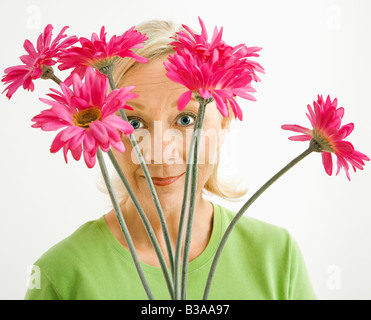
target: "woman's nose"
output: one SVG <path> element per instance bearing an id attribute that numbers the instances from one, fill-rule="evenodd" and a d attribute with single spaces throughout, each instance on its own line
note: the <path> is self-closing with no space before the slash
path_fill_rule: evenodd
<path id="1" fill-rule="evenodd" d="M 143 138 L 141 143 L 141 147 L 144 159 L 146 163 L 151 164 L 177 164 L 182 163 L 183 159 L 183 134 L 179 130 L 166 128 L 164 129 L 160 120 L 154 124 L 153 130 L 149 131 Z"/>
<path id="2" fill-rule="evenodd" d="M 163 162 L 166 164 L 183 164 L 183 152 L 186 152 L 183 150 L 184 142 L 184 136 L 179 130 L 173 129 L 167 129 L 163 136 L 163 149 L 162 147 Z"/>

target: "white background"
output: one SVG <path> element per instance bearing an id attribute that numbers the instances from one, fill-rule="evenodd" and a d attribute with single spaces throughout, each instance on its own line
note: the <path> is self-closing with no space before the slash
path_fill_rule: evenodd
<path id="1" fill-rule="evenodd" d="M 0 6 L 0 29 L 1 35 L 0 70 L 20 63 L 18 57 L 24 53 L 22 46 L 25 38 L 34 42 L 47 24 L 53 23 L 55 36 L 64 25 L 70 26 L 68 34 L 88 37 L 105 25 L 109 36 L 119 34 L 142 21 L 154 18 L 174 20 L 200 30 L 196 17 L 201 16 L 211 33 L 214 26 L 224 26 L 224 39 L 231 45 L 243 44 L 263 47 L 259 61 L 267 70 L 260 83 L 255 85 L 257 102 L 239 101 L 244 113 L 244 121 L 235 124 L 227 142 L 223 158 L 223 176 L 241 177 L 250 195 L 275 173 L 307 147 L 306 143 L 288 141 L 289 132 L 281 130 L 280 125 L 293 123 L 308 126 L 309 122 L 305 116 L 306 108 L 320 94 L 336 97 L 345 109 L 344 123 L 355 122 L 355 129 L 349 139 L 359 151 L 371 156 L 371 107 L 370 102 L 371 76 L 371 2 L 367 0 L 257 1 L 236 0 L 180 1 L 151 0 L 59 1 L 1 1 Z M 1 108 L 0 161 L 1 174 L 0 183 L 0 299 L 23 299 L 27 283 L 29 269 L 37 258 L 51 246 L 67 236 L 86 221 L 98 218 L 109 209 L 109 201 L 97 188 L 98 167 L 88 170 L 83 161 L 77 162 L 72 159 L 65 165 L 62 153 L 50 154 L 49 149 L 55 134 L 31 128 L 31 118 L 47 107 L 39 101 L 55 83 L 38 79 L 34 94 L 20 89 L 9 102 L 3 93 L 0 97 Z M 249 215 L 288 229 L 300 245 L 315 289 L 319 299 L 371 299 L 371 178 L 370 163 L 366 164 L 365 171 L 351 172 L 352 182 L 347 181 L 344 172 L 330 178 L 324 171 L 319 154 L 312 154 L 272 186 L 248 211 Z M 236 211 L 243 203 L 229 203 L 213 199 Z"/>

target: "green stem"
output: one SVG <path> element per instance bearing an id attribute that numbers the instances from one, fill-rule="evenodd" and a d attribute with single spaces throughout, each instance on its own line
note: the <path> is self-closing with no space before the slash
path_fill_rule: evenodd
<path id="1" fill-rule="evenodd" d="M 185 237 L 183 257 L 182 266 L 182 274 L 181 295 L 181 299 L 185 301 L 187 294 L 187 285 L 188 273 L 189 257 L 193 224 L 193 220 L 196 203 L 197 184 L 198 166 L 198 160 L 200 145 L 201 136 L 205 113 L 206 106 L 211 100 L 206 100 L 202 98 L 199 98 L 200 105 L 196 123 L 195 126 L 195 135 L 193 136 L 194 140 L 194 150 L 193 154 L 192 174 L 191 192 L 190 199 L 189 211 L 188 215 L 187 226 Z M 184 230 L 184 227 L 180 229 Z M 188 160 L 192 159 L 191 157 Z"/>
<path id="2" fill-rule="evenodd" d="M 132 239 L 128 230 L 125 222 L 120 208 L 119 203 L 115 195 L 111 182 L 104 160 L 102 153 L 99 147 L 97 151 L 97 156 L 98 160 L 104 180 L 110 196 L 121 230 L 124 236 L 130 252 L 132 257 L 139 276 L 145 291 L 147 295 L 150 300 L 154 300 L 154 298 L 148 283 L 145 276 L 135 249 Z"/>
<path id="3" fill-rule="evenodd" d="M 186 214 L 187 207 L 189 194 L 189 189 L 191 177 L 192 167 L 193 161 L 188 160 L 186 169 L 184 191 L 183 196 L 182 209 L 180 217 L 177 238 L 175 253 L 175 260 L 174 285 L 175 299 L 179 299 L 180 292 L 179 291 L 179 277 L 180 269 L 181 251 L 182 247 L 184 230 Z M 188 158 L 193 160 L 194 148 L 195 134 L 196 130 L 193 130 L 189 149 Z"/>
<path id="4" fill-rule="evenodd" d="M 154 249 L 159 260 L 160 265 L 163 272 L 164 276 L 170 295 L 173 300 L 174 296 L 174 291 L 172 282 L 170 274 L 163 254 L 160 247 L 157 239 L 150 223 L 129 183 L 121 169 L 111 150 L 108 151 L 108 155 L 113 165 L 120 177 L 123 183 L 126 188 L 131 199 L 138 212 L 141 219 Z"/>
<path id="5" fill-rule="evenodd" d="M 150 190 L 151 195 L 155 205 L 159 218 L 164 237 L 165 242 L 167 249 L 169 260 L 170 267 L 173 275 L 174 273 L 174 257 L 170 237 L 166 223 L 163 211 L 150 175 L 144 159 L 139 147 L 136 141 L 134 134 L 130 134 L 129 138 L 132 145 L 135 153 L 142 169 Z M 115 90 L 115 84 L 113 80 L 112 75 L 113 65 L 112 67 L 104 68 L 100 69 L 99 71 L 107 76 L 110 84 L 111 90 Z M 120 115 L 125 121 L 129 122 L 124 109 L 119 110 Z"/>
<path id="6" fill-rule="evenodd" d="M 297 157 L 290 162 L 270 179 L 246 202 L 235 216 L 230 223 L 223 236 L 218 247 L 212 262 L 207 281 L 205 288 L 203 299 L 207 301 L 210 291 L 212 282 L 216 269 L 218 261 L 221 255 L 223 249 L 233 229 L 246 210 L 248 209 L 253 202 L 279 178 L 295 165 L 303 159 L 312 152 L 315 150 L 311 146 Z"/>
<path id="7" fill-rule="evenodd" d="M 112 77 L 112 75 L 110 72 L 110 76 L 107 76 L 109 81 L 109 83 L 111 90 L 114 90 L 116 87 L 114 81 Z"/>

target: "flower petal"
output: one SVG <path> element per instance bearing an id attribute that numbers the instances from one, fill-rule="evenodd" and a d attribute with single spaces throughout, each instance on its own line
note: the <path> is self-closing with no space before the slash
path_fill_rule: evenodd
<path id="1" fill-rule="evenodd" d="M 86 130 L 83 142 L 83 144 L 84 154 L 86 150 L 86 152 L 90 152 L 96 148 L 96 144 L 97 144 L 95 139 L 92 134 L 90 130 Z"/>
<path id="2" fill-rule="evenodd" d="M 326 173 L 331 176 L 332 174 L 333 165 L 332 161 L 332 157 L 331 153 L 326 152 L 322 152 L 322 162 L 324 166 Z"/>
<path id="3" fill-rule="evenodd" d="M 212 95 L 210 91 L 211 90 L 201 89 L 199 91 L 200 96 L 205 99 L 209 99 Z"/>
<path id="4" fill-rule="evenodd" d="M 89 125 L 90 130 L 95 139 L 104 145 L 108 143 L 109 141 L 109 137 L 107 131 L 104 126 L 99 120 L 92 121 Z"/>
<path id="5" fill-rule="evenodd" d="M 105 122 L 115 128 L 116 128 L 126 135 L 132 134 L 134 131 L 134 129 L 132 125 L 120 117 L 114 114 L 108 116 L 104 119 L 104 123 Z"/>
<path id="6" fill-rule="evenodd" d="M 179 110 L 183 110 L 190 101 L 192 96 L 193 91 L 186 91 L 179 97 L 177 105 L 178 109 Z"/>
<path id="7" fill-rule="evenodd" d="M 294 141 L 310 141 L 312 137 L 308 135 L 299 135 L 295 136 L 292 136 L 288 138 L 289 140 Z"/>
<path id="8" fill-rule="evenodd" d="M 296 132 L 303 133 L 307 135 L 311 135 L 312 131 L 310 129 L 297 125 L 283 125 L 280 127 L 284 130 L 288 130 Z"/>
<path id="9" fill-rule="evenodd" d="M 120 152 L 123 152 L 121 153 L 125 152 L 126 149 L 124 143 L 121 141 L 117 141 L 119 142 L 111 142 L 112 146 L 117 150 Z"/>
<path id="10" fill-rule="evenodd" d="M 62 136 L 64 130 L 63 130 L 59 132 L 54 139 L 50 148 L 50 152 L 52 153 L 56 153 L 57 152 L 64 146 L 66 142 L 61 140 L 61 136 Z"/>
<path id="11" fill-rule="evenodd" d="M 230 98 L 226 100 L 230 101 L 229 102 L 232 110 L 237 118 L 241 121 L 243 120 L 243 114 L 241 109 L 238 104 L 234 98 Z"/>
<path id="12" fill-rule="evenodd" d="M 95 166 L 96 160 L 96 154 L 92 154 L 84 150 L 83 154 L 84 156 L 84 160 L 88 168 L 93 168 Z"/>
<path id="13" fill-rule="evenodd" d="M 218 111 L 219 110 L 223 117 L 228 117 L 229 115 L 229 111 L 228 107 L 226 103 L 220 95 L 214 92 L 213 95 L 213 97 L 215 100 Z"/>

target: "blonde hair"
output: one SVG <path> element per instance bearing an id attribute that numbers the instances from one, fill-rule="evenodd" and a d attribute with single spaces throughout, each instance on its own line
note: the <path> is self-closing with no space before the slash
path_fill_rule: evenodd
<path id="1" fill-rule="evenodd" d="M 176 27 L 174 23 L 170 21 L 154 20 L 150 20 L 142 23 L 136 26 L 136 30 L 147 35 L 148 39 L 144 43 L 144 47 L 132 50 L 137 54 L 147 58 L 149 62 L 161 57 L 174 53 L 173 47 L 168 44 L 172 41 L 171 37 L 175 37 L 177 32 L 181 30 L 186 30 L 181 27 Z M 237 190 L 235 181 L 233 183 L 224 181 L 218 177 L 219 153 L 218 154 L 217 162 L 214 166 L 214 169 L 203 190 L 217 196 L 230 200 L 238 200 L 246 194 L 247 190 L 243 189 Z M 113 73 L 113 77 L 116 87 L 120 87 L 125 76 L 129 71 L 140 64 L 131 58 L 119 58 L 115 63 L 115 67 Z M 229 130 L 231 121 L 235 117 L 230 108 L 229 117 L 223 118 L 222 123 L 222 127 Z M 117 190 L 120 182 L 122 182 L 113 180 L 113 184 Z M 127 198 L 121 193 L 121 198 Z"/>

